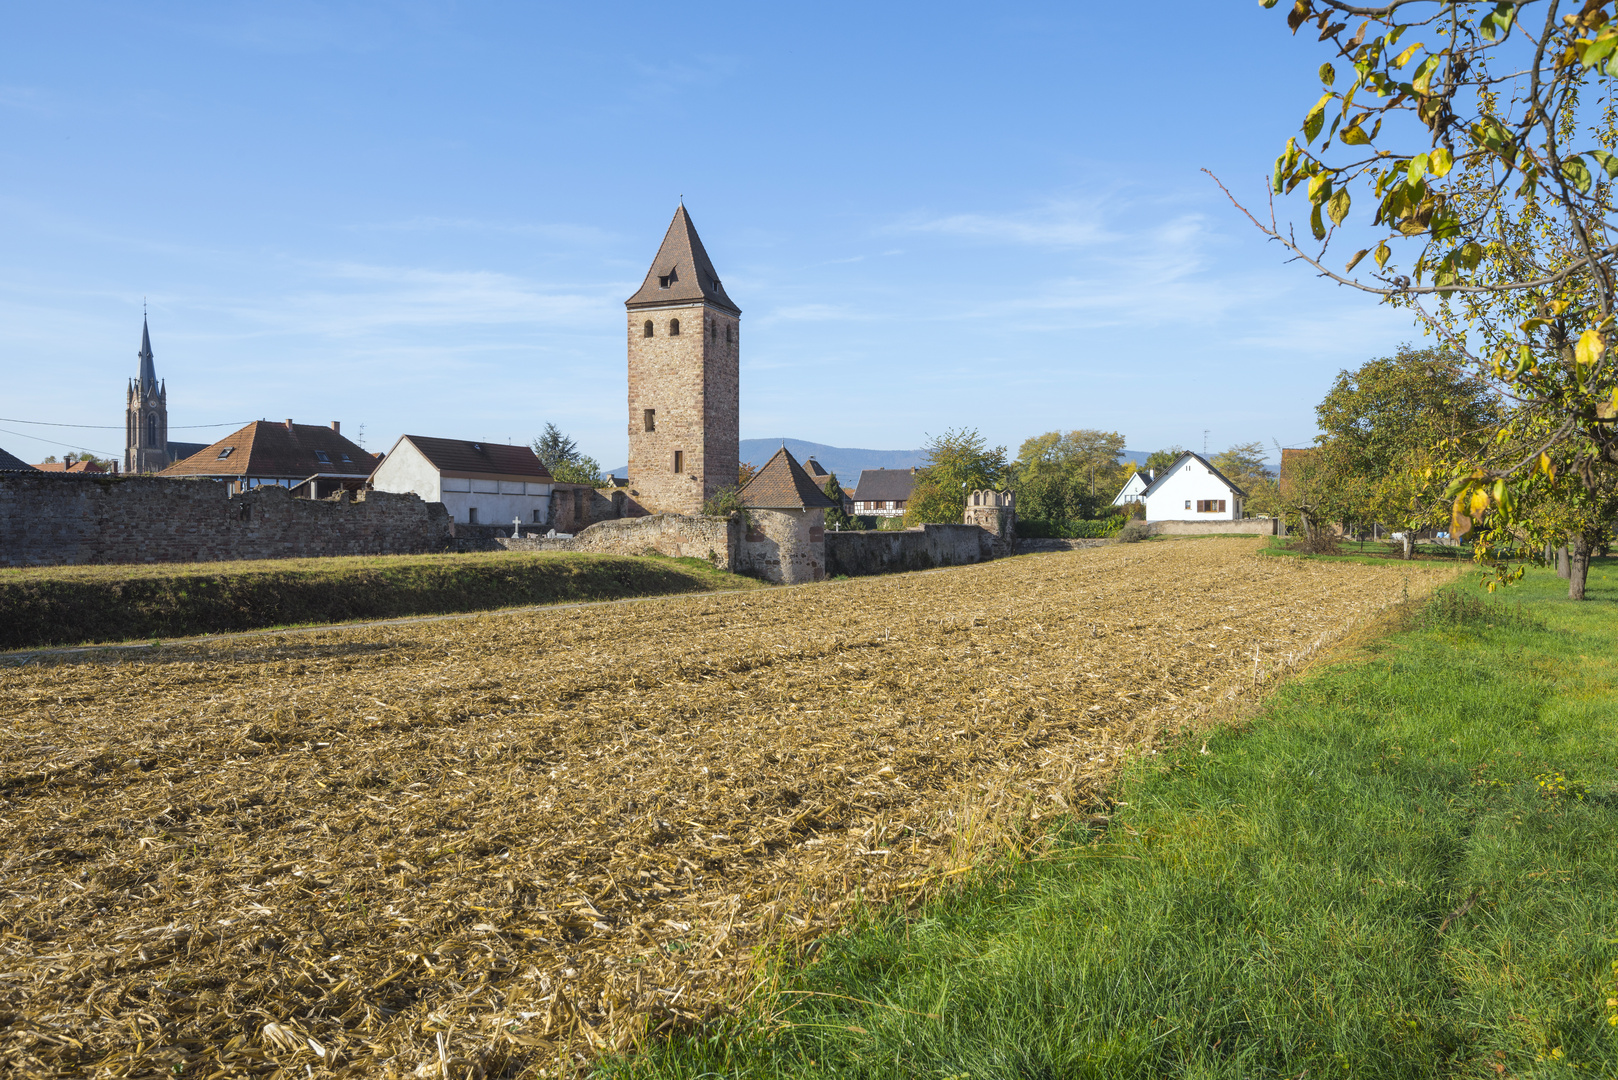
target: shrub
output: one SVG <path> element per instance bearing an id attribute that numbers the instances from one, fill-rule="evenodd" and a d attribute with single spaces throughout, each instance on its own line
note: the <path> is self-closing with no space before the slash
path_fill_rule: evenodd
<path id="1" fill-rule="evenodd" d="M 1152 534 L 1149 525 L 1142 520 L 1131 519 L 1116 533 L 1115 541 L 1121 543 L 1132 543 L 1148 539 Z"/>
<path id="2" fill-rule="evenodd" d="M 1107 538 L 1115 535 L 1125 524 L 1127 518 L 1114 515 L 1095 520 L 1081 519 L 1017 519 L 1016 526 L 1018 536 L 1024 538 L 1059 538 L 1068 539 L 1091 538 Z"/>

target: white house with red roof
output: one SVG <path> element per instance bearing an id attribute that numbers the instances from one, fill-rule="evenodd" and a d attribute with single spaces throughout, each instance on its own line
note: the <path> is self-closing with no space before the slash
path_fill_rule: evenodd
<path id="1" fill-rule="evenodd" d="M 370 485 L 375 490 L 400 493 L 413 492 L 425 501 L 443 503 L 454 522 L 466 524 L 511 525 L 515 519 L 526 525 L 547 525 L 555 480 L 529 447 L 433 437 L 402 435 L 370 476 Z"/>

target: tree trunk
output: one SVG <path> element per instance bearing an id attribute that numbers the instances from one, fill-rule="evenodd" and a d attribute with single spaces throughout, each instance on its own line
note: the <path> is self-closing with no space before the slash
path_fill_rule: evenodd
<path id="1" fill-rule="evenodd" d="M 1568 579 L 1570 575 L 1569 548 L 1565 543 L 1556 549 L 1556 567 L 1558 576 L 1563 579 Z"/>
<path id="2" fill-rule="evenodd" d="M 1413 553 L 1414 543 L 1412 530 L 1406 529 L 1403 534 L 1402 543 L 1403 552 L 1402 558 L 1408 561 L 1413 559 Z"/>
<path id="3" fill-rule="evenodd" d="M 1585 589 L 1591 551 L 1590 545 L 1582 534 L 1574 535 L 1571 555 L 1569 562 L 1569 600 L 1580 601 L 1585 600 Z"/>

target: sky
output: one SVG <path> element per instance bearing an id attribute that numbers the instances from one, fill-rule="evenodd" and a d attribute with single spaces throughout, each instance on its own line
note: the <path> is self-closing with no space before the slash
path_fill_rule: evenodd
<path id="1" fill-rule="evenodd" d="M 761 4 L 285 3 L 6 4 L 0 75 L 0 445 L 31 462 L 78 447 L 121 458 L 125 382 L 135 374 L 144 304 L 174 440 L 209 442 L 253 418 L 341 423 L 375 452 L 405 433 L 525 443 L 552 421 L 609 469 L 627 459 L 625 314 L 681 197 L 742 316 L 741 436 L 907 450 L 948 429 L 973 428 L 1014 454 L 1024 438 L 1062 428 L 1119 430 L 1132 449 L 1310 442 L 1316 405 L 1338 372 L 1421 339 L 1410 318 L 1288 265 L 1200 170 L 1208 169 L 1257 209 L 1273 159 L 1319 94 L 1320 47 L 1250 0 L 1134 4 Z"/>

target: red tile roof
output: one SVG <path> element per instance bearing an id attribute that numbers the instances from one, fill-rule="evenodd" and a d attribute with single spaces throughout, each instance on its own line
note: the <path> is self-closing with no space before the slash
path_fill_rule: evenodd
<path id="1" fill-rule="evenodd" d="M 526 446 L 409 435 L 404 435 L 400 441 L 409 441 L 441 474 L 459 477 L 524 480 L 531 482 L 550 483 L 554 480 L 530 447 Z"/>
<path id="2" fill-rule="evenodd" d="M 256 421 L 161 471 L 158 475 L 169 477 L 201 476 L 304 480 L 312 476 L 367 477 L 380 460 L 329 426 Z"/>
<path id="3" fill-rule="evenodd" d="M 36 464 L 33 468 L 46 472 L 56 472 L 82 474 L 97 474 L 109 472 L 108 470 L 99 465 L 83 460 L 70 463 L 50 462 Z"/>
<path id="4" fill-rule="evenodd" d="M 740 499 L 744 506 L 762 509 L 834 508 L 840 504 L 827 495 L 783 446 L 749 481 L 740 491 Z"/>

